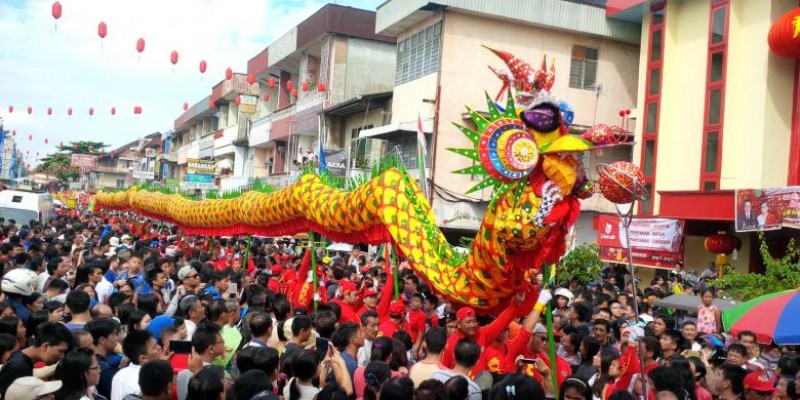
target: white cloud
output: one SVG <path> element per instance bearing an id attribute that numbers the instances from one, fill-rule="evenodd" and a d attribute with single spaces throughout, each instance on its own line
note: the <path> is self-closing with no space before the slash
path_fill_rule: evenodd
<path id="1" fill-rule="evenodd" d="M 182 111 L 183 102 L 194 104 L 209 94 L 212 86 L 224 77 L 226 67 L 245 73 L 247 61 L 280 36 L 324 5 L 326 1 L 268 0 L 141 0 L 136 2 L 116 0 L 61 0 L 63 14 L 56 29 L 51 13 L 52 0 L 0 0 L 0 116 L 9 130 L 16 130 L 20 148 L 42 155 L 54 151 L 58 143 L 73 140 L 99 140 L 116 147 L 153 132 L 169 130 Z M 351 0 L 337 3 L 374 10 L 383 0 Z M 108 25 L 108 36 L 101 42 L 96 31 L 100 20 Z M 146 40 L 146 50 L 139 56 L 134 46 L 139 36 Z M 179 63 L 173 68 L 169 59 L 172 49 L 179 52 Z M 206 59 L 208 68 L 201 81 L 199 66 L 200 59 Z M 143 106 L 143 115 L 134 117 L 132 110 L 135 105 Z M 66 112 L 67 107 L 73 107 L 73 116 L 68 118 Z M 53 107 L 53 117 L 46 116 L 47 107 Z M 34 107 L 32 116 L 25 113 L 28 106 Z M 94 107 L 94 116 L 89 118 L 88 107 Z M 109 111 L 116 106 L 117 114 L 112 118 Z M 8 114 L 8 105 L 14 105 L 14 113 Z M 49 138 L 50 145 L 44 146 L 44 137 Z M 33 143 L 27 140 L 29 133 L 34 136 Z"/>

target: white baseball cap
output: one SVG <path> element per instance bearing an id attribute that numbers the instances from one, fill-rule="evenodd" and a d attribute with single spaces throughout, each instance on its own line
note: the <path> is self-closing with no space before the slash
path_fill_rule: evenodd
<path id="1" fill-rule="evenodd" d="M 60 380 L 45 382 L 40 379 L 30 376 L 32 377 L 21 377 L 16 379 L 9 387 L 6 392 L 5 398 L 19 400 L 34 400 L 39 397 L 56 392 L 62 387 L 62 383 Z"/>

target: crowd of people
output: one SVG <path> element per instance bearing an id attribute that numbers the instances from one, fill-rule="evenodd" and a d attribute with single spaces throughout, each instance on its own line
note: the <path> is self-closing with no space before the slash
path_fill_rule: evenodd
<path id="1" fill-rule="evenodd" d="M 586 285 L 570 282 L 552 288 L 540 281 L 536 302 L 518 296 L 499 315 L 480 316 L 472 308 L 449 303 L 428 288 L 407 264 L 364 252 L 329 254 L 300 240 L 275 238 L 218 238 L 184 235 L 178 228 L 143 220 L 129 213 L 62 214 L 48 224 L 0 219 L 0 262 L 3 268 L 0 328 L 0 395 L 2 399 L 218 400 L 445 399 L 673 400 L 798 399 L 796 384 L 800 361 L 794 350 L 757 342 L 753 332 L 741 332 L 735 338 L 722 331 L 720 311 L 712 304 L 717 294 L 681 269 L 640 291 L 621 267 L 611 266 L 597 281 Z M 676 291 L 692 291 L 703 298 L 700 308 L 687 314 L 654 306 L 654 300 Z M 551 359 L 548 332 L 555 336 L 555 360 Z M 312 267 L 312 252 L 318 262 Z"/>

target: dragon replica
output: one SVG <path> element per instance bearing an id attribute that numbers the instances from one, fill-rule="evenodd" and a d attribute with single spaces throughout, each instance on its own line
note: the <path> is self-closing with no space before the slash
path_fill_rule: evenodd
<path id="1" fill-rule="evenodd" d="M 468 108 L 474 127 L 455 125 L 468 138 L 471 148 L 450 149 L 472 161 L 475 165 L 453 172 L 486 177 L 468 192 L 491 188 L 493 194 L 469 252 L 465 255 L 454 250 L 436 225 L 432 208 L 413 177 L 398 167 L 374 168 L 373 177 L 348 191 L 335 187 L 327 173 L 308 172 L 291 185 L 269 192 L 247 191 L 235 198 L 192 200 L 180 195 L 132 188 L 123 192 L 96 194 L 96 206 L 112 210 L 132 210 L 147 217 L 175 224 L 188 234 L 223 235 L 248 234 L 274 236 L 313 231 L 335 241 L 376 244 L 391 242 L 416 272 L 439 293 L 457 305 L 469 305 L 484 315 L 494 313 L 506 307 L 517 294 L 533 291 L 533 286 L 525 276 L 543 265 L 556 263 L 565 251 L 565 237 L 580 212 L 579 199 L 592 196 L 594 189 L 581 167 L 578 157 L 593 148 L 593 135 L 583 137 L 566 134 L 574 115 L 571 106 L 550 94 L 555 78 L 554 64 L 547 70 L 546 60 L 538 70 L 507 52 L 490 49 L 506 63 L 507 70 L 493 70 L 502 80 L 508 98 L 502 106 L 486 94 L 486 113 Z"/>

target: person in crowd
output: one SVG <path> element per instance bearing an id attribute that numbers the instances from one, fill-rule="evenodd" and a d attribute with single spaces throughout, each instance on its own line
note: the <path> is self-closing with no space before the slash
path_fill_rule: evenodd
<path id="1" fill-rule="evenodd" d="M 698 332 L 709 334 L 713 334 L 722 331 L 722 320 L 720 310 L 713 302 L 715 295 L 712 289 L 706 289 L 701 292 L 702 305 L 701 303 L 698 307 L 697 314 L 697 328 Z"/>
<path id="2" fill-rule="evenodd" d="M 104 396 L 94 393 L 95 386 L 99 383 L 100 375 L 100 369 L 97 358 L 92 350 L 83 348 L 76 348 L 66 353 L 65 357 L 59 364 L 55 372 L 55 379 L 62 381 L 62 387 L 55 395 L 56 400 L 81 400 L 85 399 L 106 400 Z"/>
<path id="3" fill-rule="evenodd" d="M 225 352 L 225 346 L 219 326 L 210 322 L 206 322 L 200 325 L 191 340 L 192 344 L 193 357 L 198 359 L 203 367 L 210 366 L 214 360 L 224 356 Z M 177 396 L 178 400 L 194 399 L 189 396 L 189 383 L 195 372 L 188 368 L 178 373 L 176 378 Z"/>
<path id="4" fill-rule="evenodd" d="M 41 362 L 47 365 L 51 365 L 61 360 L 66 352 L 75 344 L 72 334 L 62 323 L 47 322 L 40 325 L 37 329 L 34 341 L 30 346 L 12 353 L 0 371 L 0 397 L 7 398 L 5 394 L 11 384 L 18 378 L 32 376 L 35 363 Z"/>
<path id="5" fill-rule="evenodd" d="M 96 385 L 97 393 L 106 398 L 110 398 L 113 377 L 119 369 L 122 361 L 122 356 L 116 352 L 120 341 L 121 328 L 119 323 L 112 318 L 97 318 L 87 324 L 86 328 L 93 338 L 95 353 L 98 362 L 99 370 L 99 379 Z"/>
<path id="6" fill-rule="evenodd" d="M 251 340 L 243 347 L 250 347 L 252 346 L 265 348 L 269 348 L 267 343 L 272 335 L 273 327 L 273 319 L 267 312 L 255 312 L 248 322 L 251 336 Z"/>
<path id="7" fill-rule="evenodd" d="M 90 313 L 89 311 L 91 298 L 88 294 L 82 291 L 74 291 L 67 294 L 66 305 L 71 317 L 70 321 L 66 325 L 68 329 L 72 330 L 85 329 L 86 324 L 90 321 Z"/>
<path id="8" fill-rule="evenodd" d="M 361 325 L 364 338 L 364 345 L 358 349 L 358 366 L 365 366 L 370 361 L 373 342 L 378 337 L 379 329 L 379 319 L 378 314 L 374 311 L 366 311 L 360 315 Z"/>
<path id="9" fill-rule="evenodd" d="M 744 392 L 744 380 L 747 372 L 739 366 L 728 364 L 724 364 L 715 370 L 716 375 L 717 375 L 715 380 L 716 384 L 714 390 L 720 400 L 731 400 L 741 398 Z"/>
<path id="10" fill-rule="evenodd" d="M 409 372 L 409 377 L 414 383 L 415 388 L 418 388 L 421 383 L 429 378 L 436 372 L 442 370 L 441 363 L 441 356 L 447 341 L 447 334 L 443 327 L 431 327 L 425 334 L 422 351 L 427 355 L 423 359 L 413 365 Z"/>
<path id="11" fill-rule="evenodd" d="M 149 331 L 145 330 L 136 330 L 127 333 L 122 344 L 123 352 L 129 361 L 128 365 L 117 372 L 112 379 L 111 393 L 110 400 L 124 400 L 127 395 L 141 395 L 141 390 L 139 386 L 139 374 L 141 367 L 150 361 L 159 360 L 162 356 L 161 347 Z"/>
<path id="12" fill-rule="evenodd" d="M 200 371 L 190 377 L 192 378 L 187 382 L 187 398 L 194 400 L 226 400 L 226 390 L 224 382 L 224 372 L 219 366 L 204 366 Z"/>
<path id="13" fill-rule="evenodd" d="M 481 350 L 476 340 L 469 337 L 464 337 L 456 343 L 454 351 L 455 366 L 450 370 L 444 369 L 435 371 L 430 377 L 446 384 L 452 377 L 460 376 L 466 379 L 468 387 L 468 400 L 481 400 L 481 390 L 479 386 L 469 378 L 469 374 L 473 367 L 477 364 L 480 357 Z"/>
<path id="14" fill-rule="evenodd" d="M 62 382 L 55 380 L 47 382 L 32 376 L 17 378 L 7 390 L 4 399 L 27 400 L 52 400 L 54 394 L 62 387 Z"/>
<path id="15" fill-rule="evenodd" d="M 166 400 L 170 399 L 173 380 L 173 371 L 169 362 L 164 360 L 154 360 L 143 365 L 139 373 L 138 381 L 141 392 L 140 396 L 132 394 L 125 397 L 123 400 Z"/>

